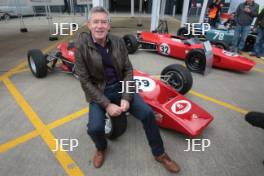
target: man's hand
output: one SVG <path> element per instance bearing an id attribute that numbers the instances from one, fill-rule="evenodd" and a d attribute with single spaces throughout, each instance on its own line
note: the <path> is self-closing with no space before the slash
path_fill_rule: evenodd
<path id="1" fill-rule="evenodd" d="M 130 105 L 130 104 L 127 100 L 123 99 L 122 99 L 120 103 L 120 106 L 123 112 L 125 112 L 129 109 Z"/>
<path id="2" fill-rule="evenodd" d="M 122 108 L 115 104 L 111 103 L 106 107 L 106 109 L 107 113 L 112 117 L 119 116 L 122 112 Z"/>
<path id="3" fill-rule="evenodd" d="M 251 13 L 251 9 L 249 7 L 245 7 L 244 10 L 245 12 L 250 13 Z"/>

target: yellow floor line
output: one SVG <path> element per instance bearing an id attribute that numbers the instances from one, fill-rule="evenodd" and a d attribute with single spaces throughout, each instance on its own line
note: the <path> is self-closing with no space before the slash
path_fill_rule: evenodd
<path id="1" fill-rule="evenodd" d="M 244 109 L 243 109 L 230 104 L 219 100 L 213 98 L 197 92 L 192 90 L 189 91 L 190 94 L 198 97 L 211 102 L 216 104 L 227 108 L 243 114 L 245 114 L 249 111 Z"/>
<path id="2" fill-rule="evenodd" d="M 30 71 L 30 69 L 28 68 L 23 68 L 14 72 L 12 72 L 12 75 L 18 74 L 24 72 Z"/>
<path id="3" fill-rule="evenodd" d="M 38 136 L 39 136 L 39 134 L 37 130 L 35 130 L 28 133 L 14 139 L 10 140 L 9 141 L 5 143 L 0 145 L 0 153 L 6 152 L 7 151 L 13 148 L 34 138 Z M 47 125 L 47 127 L 50 131 L 51 130 L 64 124 L 72 121 L 73 120 L 77 119 L 88 113 L 88 108 L 84 108 L 80 110 L 64 117 L 60 118 L 57 120 Z"/>
<path id="4" fill-rule="evenodd" d="M 88 113 L 89 109 L 88 111 L 88 108 L 84 108 L 76 112 L 66 116 L 57 120 L 53 122 L 46 126 L 50 129 L 53 129 L 64 124 L 80 117 Z"/>
<path id="5" fill-rule="evenodd" d="M 40 118 L 34 111 L 28 103 L 21 94 L 16 88 L 9 78 L 6 77 L 2 79 L 2 80 L 13 97 L 24 112 L 28 118 L 35 127 L 37 131 L 45 142 L 51 151 L 55 150 L 56 146 L 55 137 L 47 127 L 41 120 Z M 67 152 L 58 150 L 58 151 L 54 153 L 56 158 L 69 176 L 80 176 L 84 175 L 83 173 Z"/>
<path id="6" fill-rule="evenodd" d="M 254 56 L 250 56 L 248 53 L 242 52 L 242 56 L 246 57 L 247 58 L 256 62 L 257 63 L 264 64 L 264 61 L 261 59 L 257 58 Z"/>
<path id="7" fill-rule="evenodd" d="M 11 69 L 7 72 L 0 76 L 0 81 L 2 81 L 5 77 L 9 77 L 17 73 L 19 73 L 19 70 L 23 69 L 26 65 L 27 67 L 28 61 L 27 63 L 27 58 L 23 58 L 25 59 L 22 59 L 22 63 L 18 64 L 18 65 Z M 42 49 L 43 53 L 47 53 L 54 49 L 58 44 L 70 38 L 71 36 L 67 37 L 65 37 L 65 38 L 58 41 L 52 44 L 43 50 Z"/>
<path id="8" fill-rule="evenodd" d="M 27 63 L 26 59 L 23 59 L 23 62 L 22 62 L 7 72 L 0 76 L 0 81 L 2 81 L 5 77 L 9 77 L 10 76 L 14 73 L 23 68 L 27 65 Z"/>
<path id="9" fill-rule="evenodd" d="M 255 62 L 260 64 L 264 64 L 264 61 L 260 59 L 256 58 L 254 58 L 250 57 L 251 60 L 255 61 Z"/>
<path id="10" fill-rule="evenodd" d="M 7 151 L 17 146 L 18 145 L 28 141 L 38 136 L 39 134 L 36 130 L 9 141 L 4 144 L 0 145 L 0 153 L 6 152 Z M 62 125 L 71 121 L 75 119 L 77 119 L 88 113 L 88 108 L 83 108 L 83 109 L 59 119 L 47 125 L 48 129 L 51 130 Z M 189 93 L 192 95 L 196 96 L 203 99 L 214 103 L 227 108 L 243 114 L 246 114 L 248 111 L 237 107 L 227 103 L 202 94 L 192 90 Z"/>
<path id="11" fill-rule="evenodd" d="M 33 130 L 35 131 L 32 131 L 26 134 L 11 140 L 5 143 L 0 145 L 0 153 L 3 153 L 15 147 L 20 144 L 24 143 L 38 136 L 39 136 L 39 134 L 37 130 Z"/>
<path id="12" fill-rule="evenodd" d="M 250 57 L 247 56 L 247 58 L 259 64 L 264 64 L 264 62 L 260 60 Z"/>
<path id="13" fill-rule="evenodd" d="M 255 68 L 252 70 L 259 72 L 264 73 L 264 69 Z"/>
<path id="14" fill-rule="evenodd" d="M 188 93 L 192 95 L 196 96 L 205 100 L 212 102 L 216 104 L 227 108 L 243 114 L 245 114 L 249 111 L 244 109 L 243 109 L 230 104 L 219 100 L 213 98 L 205 95 L 201 93 L 199 93 L 193 90 L 190 90 Z M 160 75 L 153 75 L 152 77 L 157 78 L 155 79 L 160 79 Z"/>

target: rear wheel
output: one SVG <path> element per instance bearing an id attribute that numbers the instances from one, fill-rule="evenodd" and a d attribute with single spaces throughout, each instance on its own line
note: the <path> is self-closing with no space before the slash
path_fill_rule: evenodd
<path id="1" fill-rule="evenodd" d="M 3 17 L 4 20 L 10 20 L 10 15 L 8 14 L 4 14 Z"/>
<path id="2" fill-rule="evenodd" d="M 133 54 L 138 49 L 138 45 L 139 45 L 137 40 L 135 36 L 133 35 L 125 35 L 123 38 L 127 48 L 129 54 Z"/>
<path id="3" fill-rule="evenodd" d="M 107 118 L 105 120 L 105 133 L 106 137 L 110 139 L 114 139 L 120 136 L 126 131 L 127 125 L 127 120 L 126 113 L 125 115 L 124 113 L 117 117 L 109 117 L 107 114 Z"/>
<path id="4" fill-rule="evenodd" d="M 247 39 L 246 40 L 245 45 L 243 50 L 246 51 L 252 51 L 254 47 L 254 45 L 256 41 L 256 37 L 253 35 L 248 35 Z"/>
<path id="5" fill-rule="evenodd" d="M 173 64 L 164 68 L 161 73 L 161 80 L 165 83 L 169 85 L 173 88 L 178 92 L 182 94 L 186 94 L 191 88 L 193 83 L 193 79 L 191 74 L 186 68 L 181 65 L 177 64 Z"/>
<path id="6" fill-rule="evenodd" d="M 46 58 L 42 52 L 41 50 L 37 49 L 31 49 L 33 50 L 29 50 L 27 54 L 28 58 L 28 63 L 31 71 L 34 76 L 38 78 L 42 78 L 46 76 L 47 74 L 47 62 Z"/>
<path id="7" fill-rule="evenodd" d="M 206 57 L 204 51 L 201 49 L 194 49 L 190 51 L 187 55 L 185 59 L 185 63 L 188 69 L 193 72 L 202 73 L 205 71 L 206 61 Z"/>

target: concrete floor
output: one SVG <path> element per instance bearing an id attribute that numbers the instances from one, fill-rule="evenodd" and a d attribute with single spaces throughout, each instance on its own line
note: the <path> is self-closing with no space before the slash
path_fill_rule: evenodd
<path id="1" fill-rule="evenodd" d="M 78 81 L 73 76 L 58 72 L 49 73 L 45 79 L 36 79 L 27 68 L 25 60 L 27 50 L 33 48 L 39 48 L 48 53 L 57 43 L 48 41 L 48 31 L 47 22 L 44 17 L 26 18 L 25 23 L 29 33 L 20 33 L 17 19 L 13 19 L 6 23 L 0 21 L 0 134 L 0 175 L 11 176 L 57 176 L 72 175 L 76 176 L 87 175 L 101 176 L 105 175 L 116 176 L 155 176 L 174 175 L 167 172 L 160 164 L 153 160 L 141 124 L 132 117 L 128 117 L 128 127 L 126 133 L 116 140 L 109 142 L 109 149 L 105 163 L 101 169 L 94 169 L 92 163 L 94 147 L 92 142 L 86 133 L 87 115 L 88 107 Z M 182 171 L 176 175 L 199 176 L 246 176 L 250 175 L 262 176 L 264 172 L 264 166 L 262 162 L 264 158 L 264 131 L 253 127 L 244 121 L 244 114 L 249 110 L 263 111 L 264 103 L 264 61 L 254 58 L 250 58 L 257 61 L 256 69 L 244 74 L 215 69 L 207 76 L 193 74 L 194 82 L 192 90 L 186 97 L 198 104 L 214 116 L 214 120 L 198 139 L 210 139 L 211 145 L 204 151 L 184 151 L 188 145 L 186 141 L 189 137 L 173 131 L 161 129 L 161 133 L 167 152 L 181 165 Z M 148 52 L 139 51 L 130 56 L 133 67 L 157 76 L 165 66 L 175 63 L 183 64 L 182 61 Z M 111 32 L 120 36 L 140 30 L 149 30 L 149 21 L 146 17 L 142 19 L 143 28 L 137 27 L 138 20 L 134 18 L 117 16 L 112 17 L 112 28 Z M 78 139 L 79 145 L 73 151 L 59 152 L 51 152 L 55 139 Z M 176 31 L 179 26 L 179 21 L 168 17 L 170 32 Z M 68 21 L 72 17 L 63 16 L 54 18 L 54 21 Z M 80 25 L 84 23 L 85 17 L 77 17 L 76 20 Z M 12 72 L 8 71 L 15 67 Z"/>

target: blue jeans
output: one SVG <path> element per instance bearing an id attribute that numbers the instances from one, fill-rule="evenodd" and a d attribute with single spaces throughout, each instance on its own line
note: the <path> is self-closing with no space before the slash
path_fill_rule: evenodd
<path id="1" fill-rule="evenodd" d="M 250 31 L 250 26 L 243 26 L 237 25 L 235 28 L 234 34 L 232 42 L 232 47 L 236 49 L 243 50 L 244 48 L 245 42 L 248 35 Z"/>
<path id="2" fill-rule="evenodd" d="M 133 94 L 133 98 L 130 104 L 130 109 L 128 110 L 134 117 L 142 122 L 145 133 L 153 155 L 155 156 L 159 156 L 164 153 L 164 149 L 163 142 L 160 135 L 159 128 L 155 122 L 155 117 L 153 111 L 143 100 L 138 94 Z M 107 141 L 105 137 L 105 115 L 106 111 L 97 103 L 91 102 L 89 105 L 89 122 L 87 125 L 88 129 L 87 132 L 95 144 L 95 145 L 98 150 L 102 150 L 106 149 L 107 145 Z M 119 105 L 121 100 L 122 95 L 117 92 L 121 91 L 121 84 L 117 83 L 115 86 L 109 87 L 104 90 L 104 95 L 113 103 Z"/>
<path id="3" fill-rule="evenodd" d="M 257 33 L 256 42 L 254 46 L 254 52 L 256 55 L 257 56 L 264 56 L 264 28 L 260 28 L 260 26 L 257 30 Z"/>

